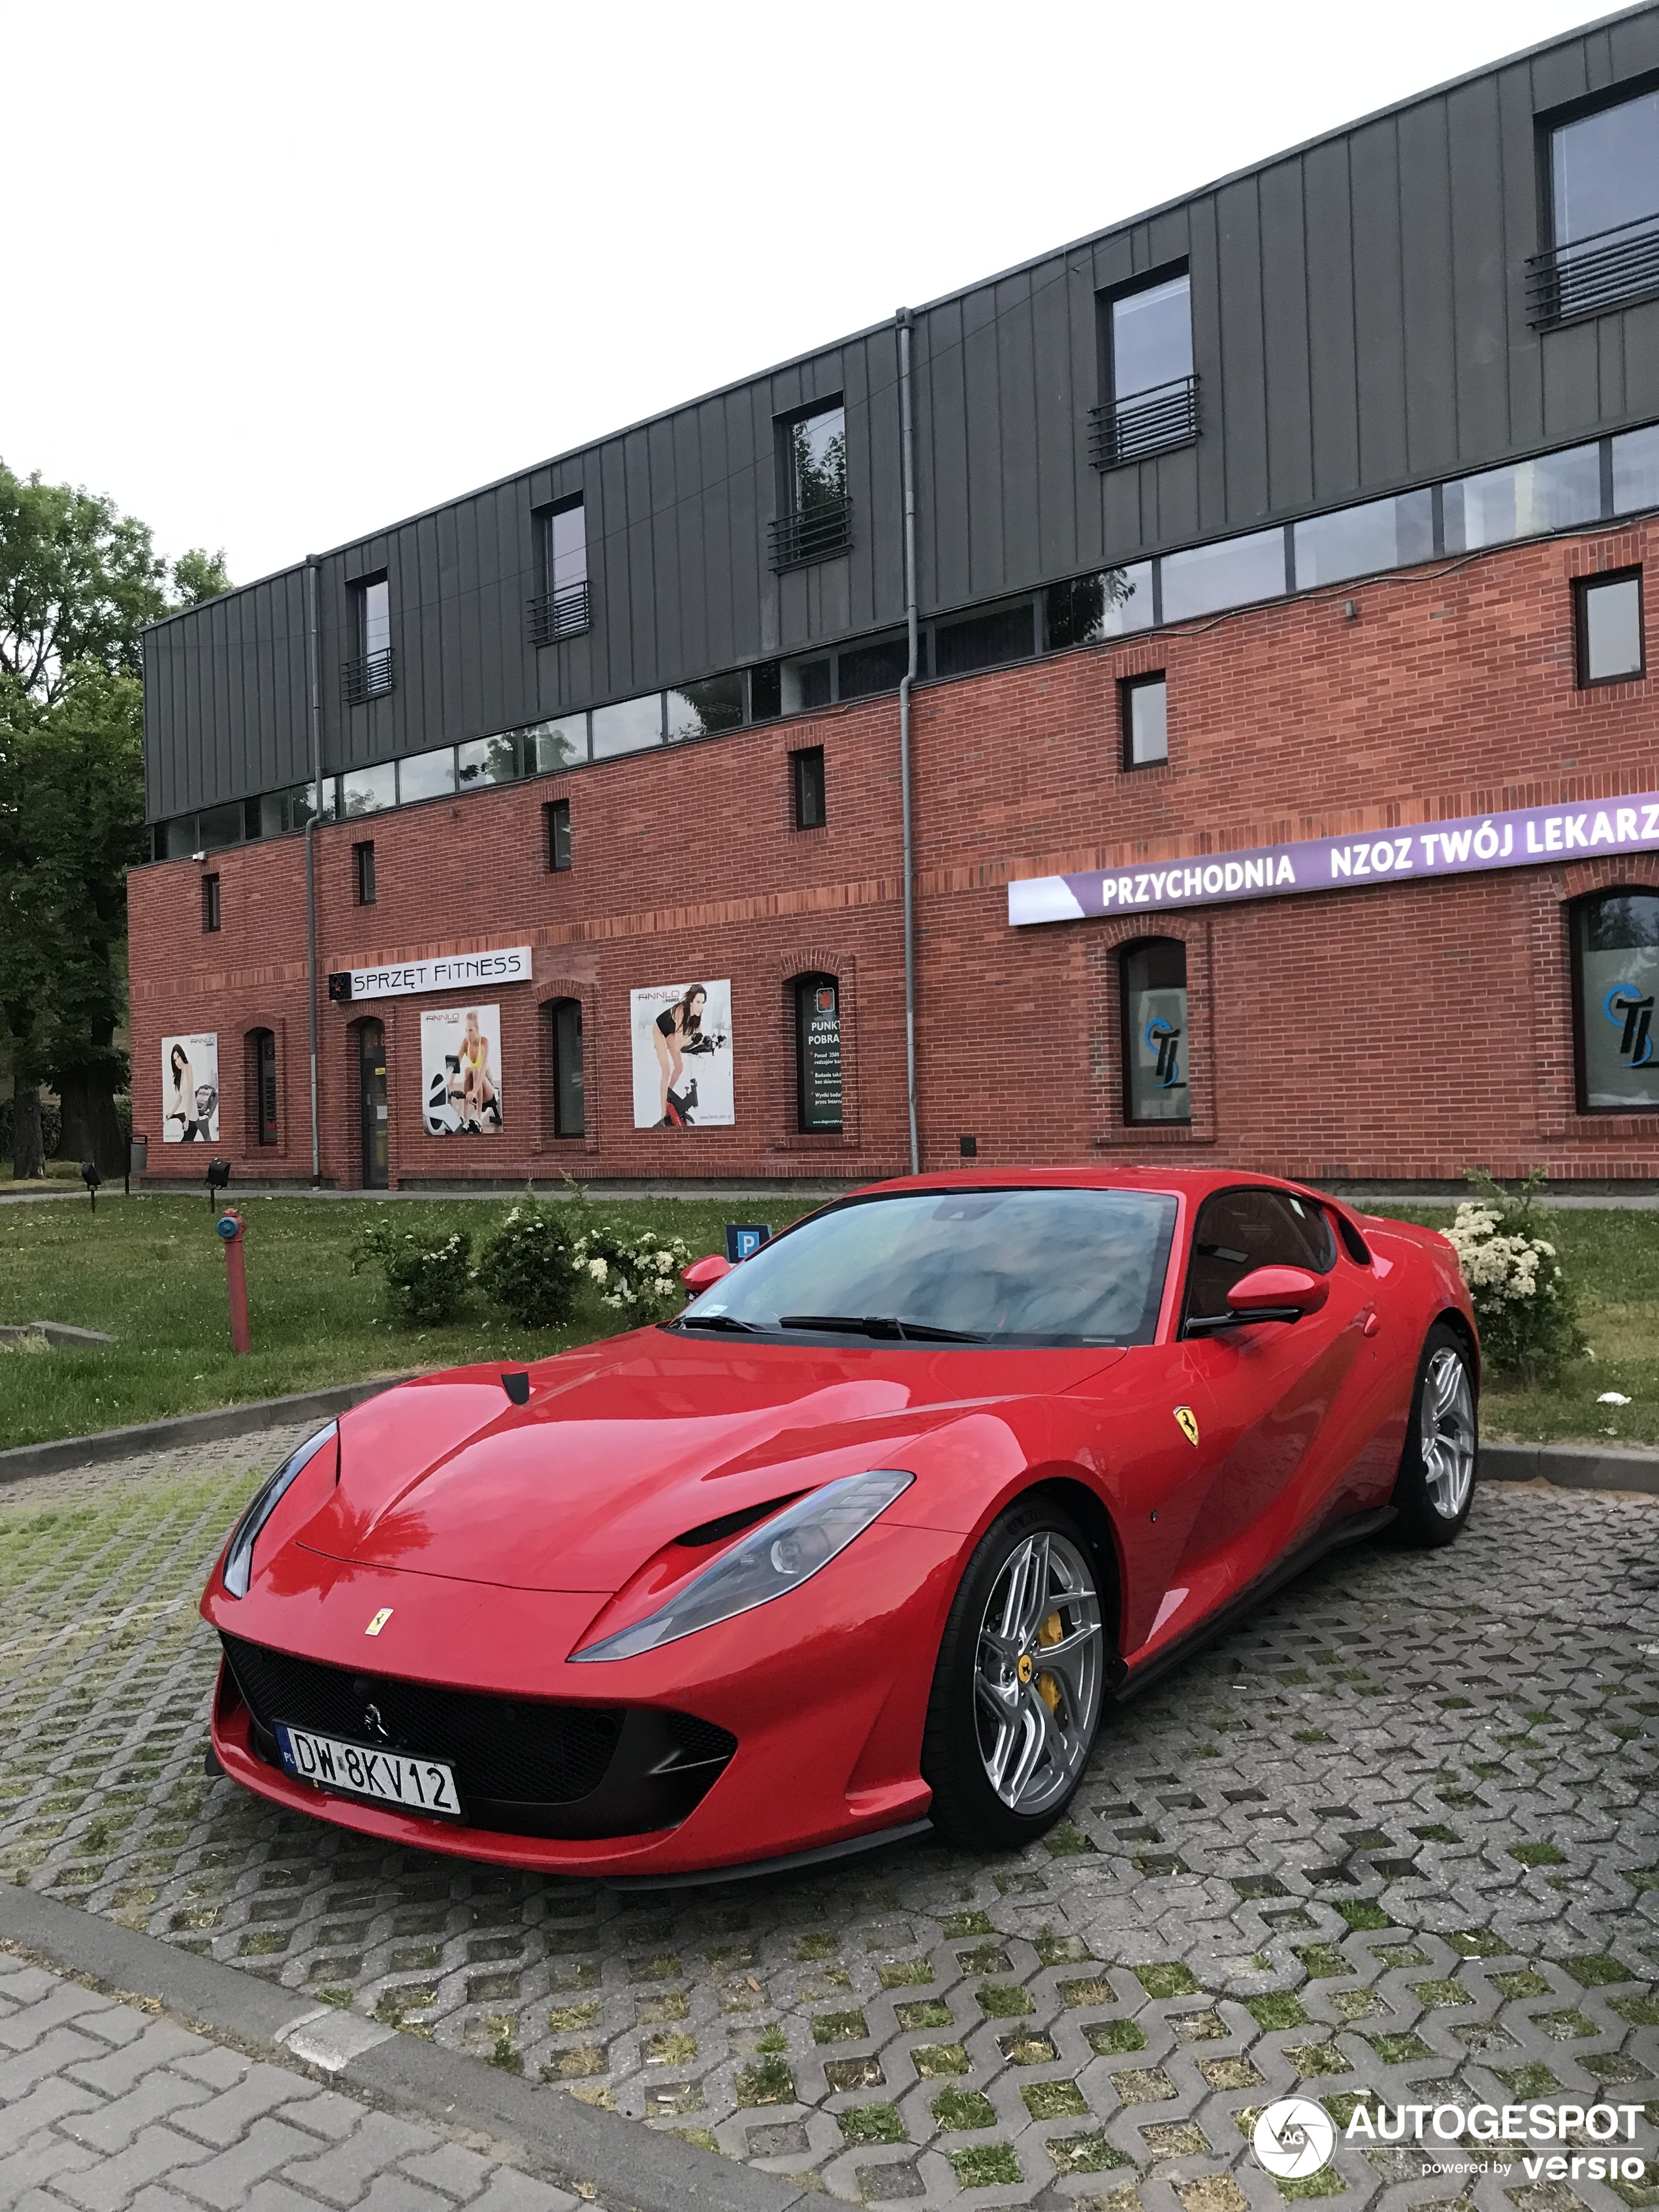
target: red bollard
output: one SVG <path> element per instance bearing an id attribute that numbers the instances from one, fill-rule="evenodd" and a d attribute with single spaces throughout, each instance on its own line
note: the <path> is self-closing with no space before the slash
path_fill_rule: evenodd
<path id="1" fill-rule="evenodd" d="M 225 1245 L 233 1353 L 246 1354 L 252 1352 L 243 1240 L 245 1224 L 235 1209 L 227 1209 L 218 1218 L 215 1229 Z"/>

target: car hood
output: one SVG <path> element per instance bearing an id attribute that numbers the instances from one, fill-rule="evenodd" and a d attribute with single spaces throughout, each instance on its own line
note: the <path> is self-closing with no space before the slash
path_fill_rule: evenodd
<path id="1" fill-rule="evenodd" d="M 653 1554 L 690 1531 L 872 1466 L 907 1466 L 918 1439 L 1008 1398 L 1064 1392 L 1124 1355 L 1115 1350 L 987 1352 L 978 1348 L 821 1347 L 707 1341 L 649 1328 L 532 1364 L 526 1404 L 508 1401 L 496 1365 L 459 1370 L 395 1387 L 341 1417 L 339 1482 L 295 1540 L 336 1559 L 524 1589 L 613 1594 Z M 926 1482 L 920 1479 L 910 1517 L 926 1517 Z"/>

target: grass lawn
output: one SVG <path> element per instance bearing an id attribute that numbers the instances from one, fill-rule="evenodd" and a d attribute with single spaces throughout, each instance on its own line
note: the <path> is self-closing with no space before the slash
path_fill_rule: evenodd
<path id="1" fill-rule="evenodd" d="M 250 1197 L 244 1200 L 253 1353 L 239 1360 L 230 1353 L 222 1252 L 205 1198 L 149 1196 L 89 1208 L 82 1199 L 0 1208 L 0 1321 L 53 1320 L 105 1330 L 118 1340 L 105 1351 L 0 1353 L 0 1446 L 65 1436 L 343 1381 L 488 1358 L 530 1358 L 614 1330 L 618 1317 L 593 1299 L 564 1330 L 520 1332 L 475 1291 L 463 1320 L 444 1329 L 410 1330 L 391 1322 L 379 1273 L 349 1273 L 349 1249 L 359 1226 L 379 1213 L 404 1226 L 470 1231 L 476 1253 L 512 1200 L 357 1201 Z M 1556 1213 L 1548 1229 L 1581 1291 L 1593 1359 L 1579 1363 L 1558 1391 L 1535 1394 L 1489 1386 L 1482 1410 L 1486 1434 L 1532 1441 L 1573 1437 L 1659 1443 L 1659 1212 L 1608 1209 Z M 723 1249 L 723 1222 L 734 1212 L 769 1216 L 775 1230 L 805 1209 L 796 1201 L 589 1200 L 587 1218 L 685 1237 L 695 1254 Z M 1451 1213 L 1444 1207 L 1377 1209 L 1445 1227 Z M 1609 1389 L 1632 1399 L 1621 1408 L 1595 1402 Z"/>
<path id="2" fill-rule="evenodd" d="M 408 1329 L 392 1322 L 379 1270 L 350 1274 L 349 1251 L 360 1226 L 378 1216 L 403 1227 L 470 1232 L 475 1256 L 514 1200 L 314 1200 L 295 1197 L 243 1197 L 252 1352 L 238 1359 L 230 1352 L 223 1249 L 212 1227 L 218 1210 L 202 1197 L 149 1196 L 100 1202 L 94 1214 L 85 1200 L 47 1200 L 0 1207 L 0 1322 L 54 1321 L 103 1330 L 118 1340 L 112 1347 L 0 1353 L 0 1447 L 67 1436 L 364 1377 L 487 1358 L 532 1358 L 617 1330 L 619 1317 L 593 1297 L 562 1330 L 519 1331 L 475 1289 L 461 1322 L 441 1329 Z M 723 1249 L 726 1218 L 769 1219 L 775 1231 L 805 1209 L 799 1203 L 672 1200 L 592 1201 L 580 1208 L 586 1218 L 685 1237 L 695 1255 Z"/>

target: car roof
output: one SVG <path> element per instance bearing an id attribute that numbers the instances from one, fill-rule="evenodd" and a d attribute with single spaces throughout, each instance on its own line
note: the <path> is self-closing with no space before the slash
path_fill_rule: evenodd
<path id="1" fill-rule="evenodd" d="M 1013 1164 L 1001 1168 L 978 1162 L 973 1167 L 890 1179 L 865 1186 L 856 1194 L 1042 1188 L 1148 1190 L 1199 1199 L 1216 1190 L 1258 1186 L 1293 1192 L 1329 1204 L 1328 1194 L 1313 1191 L 1294 1182 L 1249 1170 L 1088 1164 L 1055 1168 Z"/>

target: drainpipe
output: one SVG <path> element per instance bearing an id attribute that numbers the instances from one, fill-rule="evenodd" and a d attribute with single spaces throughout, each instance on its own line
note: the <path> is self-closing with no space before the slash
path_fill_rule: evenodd
<path id="1" fill-rule="evenodd" d="M 917 1100 L 914 882 L 914 848 L 911 769 L 912 693 L 918 672 L 919 644 L 916 579 L 915 467 L 911 364 L 912 316 L 908 307 L 897 311 L 903 529 L 903 579 L 908 663 L 900 687 L 900 765 L 903 887 L 902 915 L 907 1105 L 910 1173 L 921 1173 Z"/>
<path id="2" fill-rule="evenodd" d="M 306 653 L 309 705 L 313 805 L 306 824 L 307 964 L 309 1052 L 309 1100 L 313 1188 L 320 1186 L 319 1070 L 315 836 L 323 800 L 321 698 L 320 695 L 319 563 L 316 556 L 307 556 L 305 571 Z"/>

